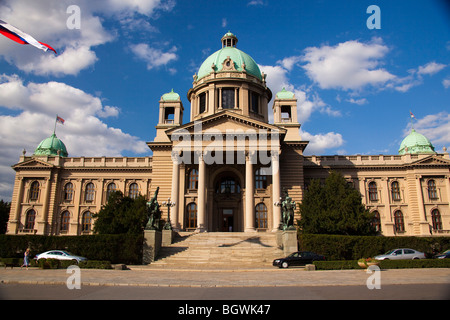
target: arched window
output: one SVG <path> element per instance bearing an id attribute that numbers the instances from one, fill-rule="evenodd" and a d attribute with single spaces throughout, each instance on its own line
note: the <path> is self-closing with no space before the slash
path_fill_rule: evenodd
<path id="1" fill-rule="evenodd" d="M 30 190 L 30 200 L 35 201 L 37 201 L 39 197 L 39 192 L 40 186 L 38 181 L 34 181 L 31 185 Z"/>
<path id="2" fill-rule="evenodd" d="M 33 230 L 34 228 L 36 216 L 36 214 L 35 210 L 32 209 L 27 212 L 25 222 L 25 229 L 28 230 Z"/>
<path id="3" fill-rule="evenodd" d="M 197 190 L 198 188 L 198 171 L 197 169 L 193 169 L 189 171 L 188 180 L 188 189 L 193 190 Z"/>
<path id="4" fill-rule="evenodd" d="M 372 201 L 377 201 L 378 199 L 378 195 L 376 182 L 372 181 L 373 182 L 370 182 L 368 186 L 369 188 L 369 200 Z"/>
<path id="5" fill-rule="evenodd" d="M 437 230 L 442 230 L 442 222 L 440 213 L 438 209 L 434 209 L 431 214 L 432 218 L 432 222 L 433 230 L 439 231 Z"/>
<path id="6" fill-rule="evenodd" d="M 267 176 L 262 174 L 262 169 L 260 168 L 261 169 L 257 169 L 255 173 L 255 188 L 258 189 L 265 189 L 267 186 Z"/>
<path id="7" fill-rule="evenodd" d="M 87 211 L 83 213 L 82 218 L 82 232 L 87 232 L 91 231 L 92 221 L 92 213 L 88 211 Z"/>
<path id="8" fill-rule="evenodd" d="M 225 178 L 221 180 L 217 187 L 216 192 L 217 193 L 225 194 L 229 194 L 240 193 L 240 185 L 232 178 Z"/>
<path id="9" fill-rule="evenodd" d="M 86 202 L 90 202 L 94 201 L 95 195 L 95 187 L 93 183 L 88 183 L 85 188 L 85 200 Z"/>
<path id="10" fill-rule="evenodd" d="M 399 183 L 397 181 L 393 181 L 391 185 L 391 190 L 392 200 L 401 200 L 400 194 L 400 190 Z"/>
<path id="11" fill-rule="evenodd" d="M 138 197 L 139 193 L 139 189 L 137 183 L 132 183 L 131 185 L 130 183 L 129 190 L 129 197 L 133 199 L 136 199 Z"/>
<path id="12" fill-rule="evenodd" d="M 381 222 L 380 215 L 378 211 L 374 211 L 372 212 L 373 216 L 372 224 L 375 229 L 377 232 L 381 232 Z"/>
<path id="13" fill-rule="evenodd" d="M 60 231 L 67 232 L 69 229 L 70 215 L 69 211 L 65 210 L 61 215 L 61 224 Z"/>
<path id="14" fill-rule="evenodd" d="M 428 184 L 428 195 L 430 200 L 433 199 L 438 199 L 438 197 L 436 185 L 435 180 L 429 180 L 427 184 Z"/>
<path id="15" fill-rule="evenodd" d="M 107 186 L 106 198 L 107 200 L 108 201 L 111 194 L 116 191 L 116 184 L 114 183 L 109 183 Z"/>
<path id="16" fill-rule="evenodd" d="M 395 231 L 396 233 L 400 233 L 405 231 L 403 213 L 399 210 L 394 213 L 394 221 Z"/>
<path id="17" fill-rule="evenodd" d="M 267 227 L 267 208 L 265 204 L 263 203 L 259 203 L 256 207 L 256 224 L 258 229 L 266 229 Z"/>
<path id="18" fill-rule="evenodd" d="M 196 203 L 189 203 L 187 207 L 187 224 L 186 228 L 192 229 L 193 228 L 197 228 L 197 207 Z"/>
<path id="19" fill-rule="evenodd" d="M 64 201 L 69 202 L 71 202 L 73 199 L 73 184 L 70 182 L 64 186 Z"/>

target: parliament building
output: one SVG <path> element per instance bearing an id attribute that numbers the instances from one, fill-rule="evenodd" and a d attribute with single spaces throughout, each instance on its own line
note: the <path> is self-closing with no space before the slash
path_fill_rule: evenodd
<path id="1" fill-rule="evenodd" d="M 325 179 L 331 170 L 339 171 L 361 194 L 363 202 L 374 215 L 374 226 L 385 236 L 437 236 L 450 234 L 450 157 L 445 148 L 442 154 L 435 152 L 432 142 L 413 129 L 400 145 L 397 155 L 352 155 L 304 156 L 303 152 L 309 143 L 300 137 L 300 121 L 297 117 L 297 99 L 293 93 L 284 89 L 274 95 L 267 86 L 266 76 L 251 57 L 237 48 L 238 37 L 228 31 L 222 38 L 222 48 L 207 58 L 193 77 L 193 85 L 186 94 L 190 105 L 190 122 L 183 124 L 184 107 L 179 95 L 173 90 L 161 96 L 154 140 L 147 143 L 153 156 L 141 157 L 69 157 L 64 143 L 54 134 L 41 142 L 31 156 L 21 155 L 18 163 L 12 166 L 16 173 L 7 234 L 70 235 L 92 234 L 94 214 L 106 204 L 109 193 L 118 190 L 132 198 L 143 195 L 150 199 L 159 186 L 158 202 L 171 200 L 170 217 L 166 206 L 162 206 L 163 218 L 170 221 L 174 230 L 205 232 L 273 232 L 278 230 L 281 218 L 280 201 L 286 191 L 295 202 L 300 204 L 304 193 L 312 179 Z M 269 107 L 273 113 L 273 123 L 269 123 Z M 297 209 L 295 219 L 301 219 Z"/>

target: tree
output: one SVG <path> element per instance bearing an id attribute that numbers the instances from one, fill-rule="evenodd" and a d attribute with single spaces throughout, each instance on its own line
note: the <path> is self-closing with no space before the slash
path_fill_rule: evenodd
<path id="1" fill-rule="evenodd" d="M 10 209 L 10 207 L 11 203 L 0 200 L 0 234 L 5 234 L 7 229 L 7 223 L 9 219 Z"/>
<path id="2" fill-rule="evenodd" d="M 372 223 L 374 217 L 362 203 L 361 195 L 358 191 L 348 184 L 344 177 L 339 173 L 332 171 L 325 181 L 325 185 L 321 185 L 320 180 L 313 180 L 305 193 L 302 203 L 299 205 L 301 218 L 299 222 L 300 229 L 303 233 L 314 234 L 360 235 L 375 235 L 376 231 Z"/>
<path id="3" fill-rule="evenodd" d="M 109 196 L 107 204 L 103 206 L 99 212 L 93 215 L 95 219 L 94 229 L 94 233 L 105 234 L 138 234 L 142 232 L 148 218 L 147 215 L 146 198 L 140 195 L 135 199 L 124 196 L 121 191 L 115 191 Z"/>

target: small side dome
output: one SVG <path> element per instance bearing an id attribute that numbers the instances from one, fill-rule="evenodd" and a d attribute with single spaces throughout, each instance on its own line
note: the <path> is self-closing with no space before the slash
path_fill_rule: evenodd
<path id="1" fill-rule="evenodd" d="M 423 153 L 428 154 L 432 154 L 436 153 L 434 147 L 430 141 L 423 135 L 419 133 L 417 133 L 413 128 L 411 132 L 402 142 L 398 153 L 401 155 L 409 153 L 410 154 L 421 154 Z"/>
<path id="2" fill-rule="evenodd" d="M 293 92 L 289 91 L 288 91 L 283 87 L 282 91 L 281 91 L 276 94 L 276 98 L 279 99 L 284 99 L 288 100 L 295 99 L 294 94 Z"/>
<path id="3" fill-rule="evenodd" d="M 180 100 L 180 98 L 179 94 L 174 92 L 172 88 L 171 92 L 163 94 L 161 98 L 162 101 L 176 101 Z"/>
<path id="4" fill-rule="evenodd" d="M 39 156 L 58 156 L 67 157 L 68 153 L 66 147 L 63 142 L 59 139 L 57 138 L 55 133 L 53 133 L 50 137 L 43 140 L 38 146 L 34 152 L 34 155 Z"/>

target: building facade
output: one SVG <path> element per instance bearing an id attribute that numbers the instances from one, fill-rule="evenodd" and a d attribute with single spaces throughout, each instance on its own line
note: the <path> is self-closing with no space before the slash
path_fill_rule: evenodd
<path id="1" fill-rule="evenodd" d="M 65 145 L 55 134 L 41 142 L 32 156 L 22 155 L 13 168 L 16 172 L 8 230 L 9 234 L 75 235 L 91 234 L 93 223 L 92 214 L 99 211 L 112 191 L 118 190 L 133 198 L 140 194 L 151 197 L 158 186 L 160 202 L 170 199 L 174 204 L 170 211 L 170 220 L 174 229 L 207 232 L 227 231 L 232 232 L 275 231 L 279 228 L 281 217 L 279 202 L 285 191 L 299 204 L 302 200 L 303 194 L 312 179 L 325 179 L 331 169 L 338 171 L 362 194 L 363 202 L 375 216 L 374 224 L 383 235 L 448 235 L 450 228 L 450 158 L 448 153 L 437 154 L 432 144 L 422 135 L 413 130 L 403 141 L 397 155 L 303 156 L 308 142 L 301 139 L 299 132 L 300 124 L 297 118 L 297 100 L 294 94 L 284 89 L 273 96 L 266 83 L 266 76 L 251 57 L 237 48 L 237 37 L 230 32 L 222 37 L 222 48 L 206 59 L 193 77 L 193 85 L 187 94 L 190 105 L 190 122 L 183 124 L 184 107 L 179 95 L 173 91 L 163 95 L 159 102 L 159 116 L 154 140 L 147 143 L 152 152 L 151 157 L 69 157 Z M 269 123 L 269 106 L 273 109 L 274 123 Z M 163 207 L 163 219 L 168 219 L 167 207 Z M 301 218 L 297 212 L 296 220 Z"/>

